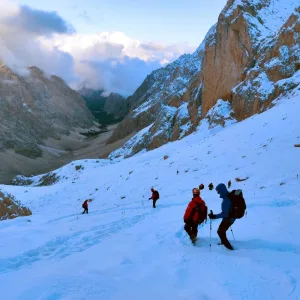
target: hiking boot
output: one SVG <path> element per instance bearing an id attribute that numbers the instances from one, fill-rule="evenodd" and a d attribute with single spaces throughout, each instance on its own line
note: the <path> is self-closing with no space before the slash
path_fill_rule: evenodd
<path id="1" fill-rule="evenodd" d="M 225 247 L 230 250 L 234 250 L 231 244 L 230 243 L 228 244 L 224 244 Z"/>
<path id="2" fill-rule="evenodd" d="M 191 237 L 192 244 L 194 244 L 195 246 L 197 239 L 197 237 Z"/>

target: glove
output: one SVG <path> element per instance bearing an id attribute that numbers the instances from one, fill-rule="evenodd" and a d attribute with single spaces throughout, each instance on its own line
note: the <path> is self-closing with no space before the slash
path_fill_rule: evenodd
<path id="1" fill-rule="evenodd" d="M 151 200 L 153 198 L 151 197 L 147 200 Z"/>
<path id="2" fill-rule="evenodd" d="M 215 215 L 212 213 L 208 214 L 209 218 L 212 219 L 216 219 L 216 215 Z"/>

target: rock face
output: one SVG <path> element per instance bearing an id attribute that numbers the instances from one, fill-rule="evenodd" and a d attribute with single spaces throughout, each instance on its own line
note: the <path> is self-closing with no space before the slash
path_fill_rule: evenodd
<path id="1" fill-rule="evenodd" d="M 111 93 L 106 99 L 104 107 L 104 111 L 109 114 L 114 116 L 114 118 L 118 119 L 122 119 L 128 114 L 129 108 L 126 101 L 125 102 L 125 98 L 120 95 L 116 93 Z"/>
<path id="2" fill-rule="evenodd" d="M 79 94 L 70 88 L 59 78 L 55 76 L 47 77 L 42 71 L 37 68 L 33 67 L 29 69 L 29 73 L 25 76 L 21 76 L 14 73 L 3 64 L 0 69 L 0 150 L 12 149 L 17 153 L 24 156 L 32 158 L 38 157 L 42 155 L 42 151 L 39 146 L 46 139 L 50 137 L 55 139 L 59 139 L 61 134 L 67 134 L 71 129 L 76 127 L 87 128 L 93 125 L 93 117 L 87 108 L 83 100 Z"/>
<path id="3" fill-rule="evenodd" d="M 94 90 L 84 87 L 77 91 L 82 95 L 88 107 L 96 118 L 98 122 L 104 125 L 108 125 L 123 120 L 126 115 L 128 114 L 130 106 L 129 105 L 129 101 L 126 101 L 124 97 L 116 93 L 112 93 L 107 96 L 103 95 L 104 91 L 102 90 Z"/>
<path id="4" fill-rule="evenodd" d="M 29 68 L 27 74 L 20 75 L 15 73 L 4 65 L 0 65 L 0 183 L 9 183 L 10 179 L 18 174 L 31 175 L 39 171 L 43 172 L 48 171 L 63 164 L 65 160 L 61 160 L 61 156 L 69 154 L 71 157 L 73 150 L 79 149 L 77 145 L 83 144 L 80 139 L 84 140 L 84 137 L 78 133 L 86 131 L 93 126 L 95 120 L 93 116 L 86 106 L 84 101 L 80 95 L 69 87 L 59 77 L 45 75 L 42 71 L 34 67 Z"/>
<path id="5" fill-rule="evenodd" d="M 263 111 L 270 107 L 272 101 L 276 99 L 286 92 L 298 86 L 300 82 L 300 10 L 298 0 L 229 0 L 219 16 L 218 21 L 209 31 L 199 48 L 192 55 L 183 55 L 176 61 L 150 74 L 133 95 L 127 99 L 130 106 L 130 112 L 114 133 L 108 142 L 112 142 L 134 132 L 138 133 L 122 148 L 112 153 L 110 157 L 128 157 L 140 151 L 153 149 L 173 140 L 179 139 L 191 133 L 197 129 L 201 120 L 208 120 L 207 116 L 220 100 L 229 101 L 232 111 L 231 115 L 240 121 L 252 115 Z"/>
<path id="6" fill-rule="evenodd" d="M 32 212 L 27 208 L 23 206 L 15 200 L 13 196 L 9 195 L 6 195 L 1 192 L 0 193 L 0 220 L 12 219 L 17 217 L 20 216 L 27 216 L 32 215 Z"/>

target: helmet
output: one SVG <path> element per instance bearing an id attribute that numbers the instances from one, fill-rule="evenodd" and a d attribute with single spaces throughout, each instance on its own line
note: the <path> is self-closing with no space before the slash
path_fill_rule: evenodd
<path id="1" fill-rule="evenodd" d="M 197 188 L 193 188 L 193 190 L 192 191 L 194 195 L 200 195 L 200 190 Z"/>

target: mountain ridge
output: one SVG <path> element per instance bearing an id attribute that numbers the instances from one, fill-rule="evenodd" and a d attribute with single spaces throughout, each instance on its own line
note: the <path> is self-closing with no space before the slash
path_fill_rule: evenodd
<path id="1" fill-rule="evenodd" d="M 229 0 L 219 16 L 218 22 L 210 29 L 202 43 L 193 54 L 184 55 L 174 62 L 151 73 L 131 97 L 127 98 L 131 106 L 130 112 L 121 123 L 107 143 L 109 143 L 133 133 L 139 134 L 139 138 L 135 137 L 121 148 L 127 153 L 124 157 L 128 157 L 144 150 L 151 150 L 190 134 L 196 130 L 201 120 L 205 118 L 210 109 L 216 104 L 219 99 L 230 102 L 235 118 L 239 121 L 261 112 L 272 106 L 272 101 L 278 96 L 287 92 L 292 87 L 279 80 L 288 80 L 297 82 L 300 52 L 299 45 L 299 4 L 294 0 L 285 1 L 281 0 L 233 1 Z M 281 59 L 279 47 L 288 47 L 285 59 Z M 277 57 L 279 64 L 276 68 L 269 68 L 268 64 L 272 63 Z M 131 147 L 132 152 L 125 148 Z"/>

